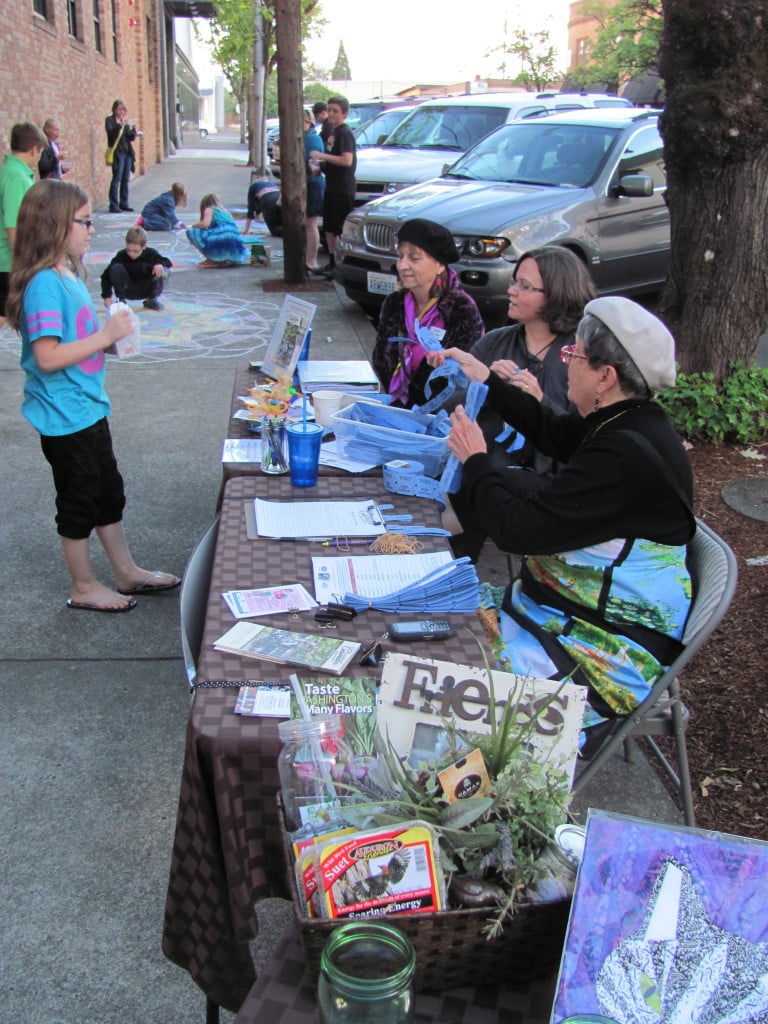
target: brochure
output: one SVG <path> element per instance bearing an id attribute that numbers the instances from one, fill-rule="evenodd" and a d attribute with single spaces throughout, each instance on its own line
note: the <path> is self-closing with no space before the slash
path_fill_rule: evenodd
<path id="1" fill-rule="evenodd" d="M 311 610 L 318 604 L 300 583 L 293 583 L 279 586 L 247 590 L 228 591 L 221 594 L 234 618 L 240 619 L 284 612 Z"/>
<path id="2" fill-rule="evenodd" d="M 351 394 L 381 391 L 379 381 L 370 363 L 366 360 L 302 360 L 298 362 L 297 369 L 302 392 L 310 394 L 318 390 L 332 389 Z"/>
<path id="3" fill-rule="evenodd" d="M 360 643 L 322 635 L 308 634 L 279 629 L 241 620 L 213 644 L 215 649 L 268 662 L 298 666 L 333 675 L 341 675 L 360 649 Z"/>
<path id="4" fill-rule="evenodd" d="M 248 716 L 290 718 L 291 692 L 289 686 L 277 684 L 262 683 L 258 685 L 241 686 L 239 692 L 234 709 L 234 713 Z"/>

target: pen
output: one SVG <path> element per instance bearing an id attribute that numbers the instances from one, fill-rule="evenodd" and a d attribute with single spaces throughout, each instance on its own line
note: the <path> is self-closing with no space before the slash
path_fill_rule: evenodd
<path id="1" fill-rule="evenodd" d="M 374 540 L 351 539 L 349 540 L 328 540 L 322 541 L 322 546 L 347 548 L 353 546 L 370 546 Z"/>

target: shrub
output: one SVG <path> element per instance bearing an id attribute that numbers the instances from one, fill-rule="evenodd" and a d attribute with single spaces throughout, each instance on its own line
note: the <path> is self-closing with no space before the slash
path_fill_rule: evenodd
<path id="1" fill-rule="evenodd" d="M 687 439 L 710 442 L 755 443 L 765 439 L 768 434 L 768 369 L 731 363 L 727 374 L 718 386 L 711 373 L 678 374 L 676 386 L 660 395 L 659 402 L 665 409 L 678 432 Z"/>

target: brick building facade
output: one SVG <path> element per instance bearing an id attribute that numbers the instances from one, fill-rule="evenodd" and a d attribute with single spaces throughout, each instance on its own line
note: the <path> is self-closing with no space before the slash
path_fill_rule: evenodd
<path id="1" fill-rule="evenodd" d="M 7 153 L 10 128 L 17 121 L 32 121 L 41 126 L 49 115 L 59 118 L 65 159 L 74 165 L 66 180 L 78 182 L 89 194 L 96 207 L 106 202 L 111 173 L 103 161 L 106 142 L 104 122 L 116 98 L 121 98 L 143 134 L 134 144 L 139 175 L 172 151 L 175 128 L 174 14 L 185 13 L 183 3 L 166 0 L 0 0 L 2 35 L 0 39 L 0 153 Z"/>

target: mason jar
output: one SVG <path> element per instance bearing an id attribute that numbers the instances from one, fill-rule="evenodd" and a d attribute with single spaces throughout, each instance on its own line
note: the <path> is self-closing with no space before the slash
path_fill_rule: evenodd
<path id="1" fill-rule="evenodd" d="M 358 920 L 340 926 L 332 932 L 322 952 L 318 985 L 319 1024 L 412 1024 L 415 1019 L 413 985 L 415 965 L 415 950 L 407 937 L 394 926 L 371 920 Z"/>
<path id="2" fill-rule="evenodd" d="M 306 719 L 294 719 L 278 723 L 278 730 L 283 746 L 278 758 L 278 768 L 287 830 L 292 833 L 306 825 L 319 830 L 327 828 L 328 821 L 341 817 L 341 797 L 347 794 L 342 788 L 351 754 L 342 736 L 342 719 L 336 714 L 322 714 Z"/>

